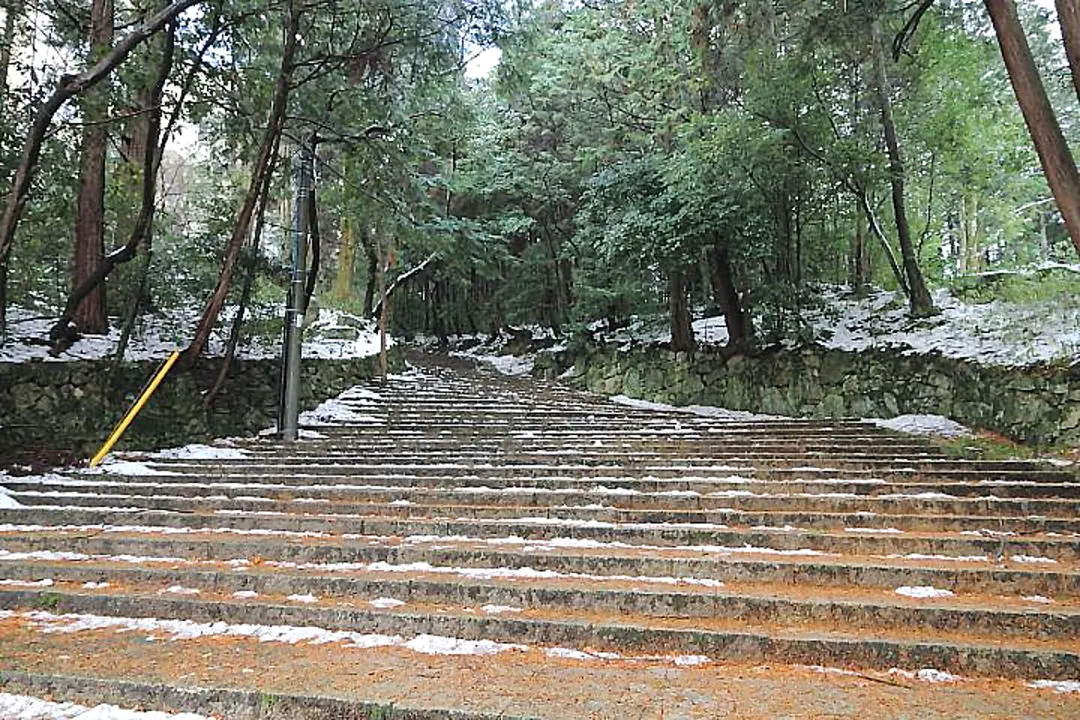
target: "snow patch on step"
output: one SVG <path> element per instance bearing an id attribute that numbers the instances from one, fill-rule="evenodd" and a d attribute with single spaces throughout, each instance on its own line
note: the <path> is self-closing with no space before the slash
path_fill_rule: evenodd
<path id="1" fill-rule="evenodd" d="M 888 419 L 868 419 L 868 421 L 879 427 L 893 430 L 910 434 L 927 435 L 932 435 L 944 437 L 968 437 L 974 435 L 969 428 L 946 417 L 938 415 L 922 414 L 907 414 Z"/>
<path id="2" fill-rule="evenodd" d="M 0 586 L 27 588 L 34 588 L 51 587 L 55 584 L 53 580 L 47 578 L 36 581 L 29 581 L 10 579 L 6 579 L 0 580 Z"/>
<path id="3" fill-rule="evenodd" d="M 486 604 L 481 607 L 481 611 L 487 614 L 497 615 L 507 613 L 518 613 L 523 612 L 523 608 L 508 605 Z"/>
<path id="4" fill-rule="evenodd" d="M 934 598 L 951 597 L 955 594 L 948 590 L 936 588 L 932 586 L 902 586 L 895 589 L 895 593 L 904 596 L 923 599 Z"/>
<path id="5" fill-rule="evenodd" d="M 891 675 L 896 675 L 911 680 L 917 680 L 929 683 L 953 683 L 963 680 L 962 677 L 951 673 L 933 668 L 923 668 L 913 672 L 897 668 L 890 668 L 887 672 Z"/>
<path id="6" fill-rule="evenodd" d="M 258 597 L 258 593 L 256 591 L 248 590 L 240 590 L 233 593 L 232 592 L 232 596 L 239 599 L 248 599 Z"/>
<path id="7" fill-rule="evenodd" d="M 881 556 L 886 559 L 904 559 L 915 560 L 938 561 L 963 562 L 985 562 L 989 560 L 988 555 L 978 555 L 952 556 L 936 554 L 908 553 L 903 555 L 899 554 L 892 554 Z"/>
<path id="8" fill-rule="evenodd" d="M 384 419 L 373 415 L 358 412 L 354 407 L 336 398 L 324 402 L 312 410 L 301 413 L 299 417 L 299 422 L 304 425 L 313 426 L 362 425 L 384 424 Z"/>
<path id="9" fill-rule="evenodd" d="M 386 597 L 380 597 L 370 601 L 369 604 L 374 607 L 380 609 L 391 609 L 402 606 L 406 604 L 404 601 L 398 599 Z"/>
<path id="10" fill-rule="evenodd" d="M 1021 599 L 1029 602 L 1033 602 L 1043 604 L 1052 604 L 1055 602 L 1050 598 L 1039 595 L 1028 595 L 1021 598 Z"/>
<path id="11" fill-rule="evenodd" d="M 845 527 L 843 531 L 851 533 L 869 533 L 892 534 L 901 534 L 905 531 L 899 529 L 890 527 L 884 528 L 852 527 Z"/>
<path id="12" fill-rule="evenodd" d="M 114 461 L 107 461 L 94 468 L 78 468 L 73 471 L 78 473 L 98 475 L 105 474 L 132 476 L 178 476 L 184 473 L 154 468 L 141 461 L 131 461 L 118 460 Z"/>
<path id="13" fill-rule="evenodd" d="M 12 694 L 0 692 L 0 717 L 16 720 L 213 720 L 206 716 L 189 713 L 175 714 L 157 711 L 145 711 L 124 709 L 114 705 L 105 704 L 89 707 L 68 702 L 59 703 L 24 695 Z"/>
<path id="14" fill-rule="evenodd" d="M 437 655 L 491 655 L 510 650 L 525 651 L 529 649 L 527 645 L 500 643 L 489 640 L 467 640 L 443 636 L 423 634 L 403 643 L 402 646 L 419 653 Z"/>
<path id="15" fill-rule="evenodd" d="M 779 416 L 762 415 L 749 412 L 702 405 L 676 406 L 664 403 L 653 402 L 620 394 L 608 398 L 612 402 L 627 407 L 644 410 L 690 414 L 730 422 L 745 421 L 785 419 Z"/>
<path id="16" fill-rule="evenodd" d="M 530 649 L 524 645 L 499 643 L 487 640 L 466 640 L 444 636 L 423 634 L 406 641 L 401 636 L 330 630 L 318 627 L 281 625 L 233 624 L 223 622 L 205 623 L 176 619 L 116 617 L 85 614 L 69 614 L 59 615 L 39 610 L 18 614 L 29 620 L 36 629 L 44 633 L 70 633 L 111 629 L 120 632 L 137 632 L 155 636 L 164 636 L 171 640 L 190 640 L 208 637 L 238 637 L 255 639 L 261 642 L 277 642 L 289 644 L 323 644 L 341 642 L 347 647 L 362 649 L 395 646 L 426 654 L 472 655 L 489 655 L 510 650 L 524 651 Z"/>
<path id="17" fill-rule="evenodd" d="M 149 454 L 153 458 L 187 460 L 201 459 L 236 460 L 247 459 L 252 456 L 245 450 L 230 447 L 214 446 L 197 443 L 184 446 L 165 449 Z"/>
<path id="18" fill-rule="evenodd" d="M 105 589 L 110 587 L 110 583 L 106 582 L 101 582 L 90 581 L 83 583 L 81 587 L 84 589 L 94 590 L 99 589 Z"/>
<path id="19" fill-rule="evenodd" d="M 1028 686 L 1037 689 L 1049 689 L 1059 693 L 1080 693 L 1080 681 L 1037 680 L 1028 683 Z"/>
<path id="20" fill-rule="evenodd" d="M 383 396 L 376 392 L 358 385 L 346 390 L 339 395 L 337 399 L 346 400 L 362 399 L 379 401 L 384 399 Z"/>
<path id="21" fill-rule="evenodd" d="M 0 548 L 0 561 L 14 561 L 31 560 L 73 562 L 96 560 L 114 561 L 135 564 L 158 562 L 169 563 L 186 563 L 191 562 L 184 558 L 164 556 L 140 556 L 123 554 L 119 555 L 93 555 L 82 553 L 66 551 L 52 551 L 46 550 L 15 552 Z"/>
<path id="22" fill-rule="evenodd" d="M 159 594 L 172 594 L 186 596 L 192 596 L 200 594 L 200 589 L 186 587 L 179 585 L 173 585 L 159 591 Z"/>
<path id="23" fill-rule="evenodd" d="M 1013 555 L 1010 559 L 1015 562 L 1025 564 L 1056 564 L 1057 560 L 1051 558 L 1039 556 L 1019 555 Z"/>
<path id="24" fill-rule="evenodd" d="M 0 485 L 0 510 L 9 509 L 16 509 L 24 507 L 11 495 L 11 491 L 2 485 Z M 4 472 L 0 471 L 0 481 L 3 481 L 4 479 L 10 477 Z"/>
<path id="25" fill-rule="evenodd" d="M 29 532 L 86 532 L 152 534 L 170 535 L 175 534 L 228 534 L 262 536 L 301 537 L 330 537 L 327 533 L 315 531 L 294 531 L 266 529 L 214 528 L 205 527 L 201 528 L 156 526 L 96 524 L 79 524 L 51 525 L 0 523 L 0 532 L 24 533 Z M 104 507 L 97 510 L 110 510 Z"/>
<path id="26" fill-rule="evenodd" d="M 286 599 L 290 601 L 308 604 L 311 604 L 319 602 L 319 598 L 309 593 L 310 594 L 294 594 L 288 595 Z"/>

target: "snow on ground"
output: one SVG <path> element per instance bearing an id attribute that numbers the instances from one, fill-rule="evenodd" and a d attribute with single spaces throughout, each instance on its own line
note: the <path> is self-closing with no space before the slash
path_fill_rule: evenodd
<path id="1" fill-rule="evenodd" d="M 1060 693 L 1080 693 L 1080 681 L 1035 680 L 1027 684 L 1030 687 L 1040 689 L 1050 689 Z"/>
<path id="2" fill-rule="evenodd" d="M 941 313 L 928 319 L 911 319 L 904 295 L 894 291 L 876 291 L 863 300 L 845 296 L 841 288 L 827 287 L 822 290 L 827 303 L 822 309 L 806 313 L 816 338 L 826 347 L 851 351 L 892 349 L 903 354 L 940 353 L 945 356 L 993 365 L 1016 366 L 1063 358 L 1080 359 L 1080 303 L 1056 298 L 1021 303 L 998 300 L 978 304 L 961 301 L 946 288 L 933 292 L 933 301 Z M 608 330 L 601 321 L 589 326 L 595 340 L 631 347 L 635 343 L 662 343 L 670 341 L 670 332 L 661 318 L 634 317 L 626 327 Z M 723 316 L 706 316 L 692 322 L 696 341 L 703 346 L 722 346 L 729 340 Z"/>
<path id="3" fill-rule="evenodd" d="M 931 598 L 950 597 L 954 595 L 951 591 L 930 586 L 902 586 L 895 589 L 896 594 L 914 598 L 926 599 Z"/>
<path id="4" fill-rule="evenodd" d="M 528 645 L 496 642 L 489 640 L 472 640 L 423 633 L 406 640 L 402 636 L 329 629 L 312 626 L 233 624 L 224 622 L 202 623 L 183 619 L 139 618 L 85 614 L 56 614 L 42 610 L 18 612 L 0 610 L 0 619 L 18 617 L 27 620 L 34 629 L 45 634 L 111 630 L 119 632 L 135 632 L 146 635 L 149 641 L 160 638 L 177 641 L 214 637 L 250 638 L 263 642 L 320 645 L 330 643 L 341 643 L 347 648 L 366 649 L 384 647 L 398 647 L 428 655 L 491 655 L 509 651 L 527 652 L 532 649 Z M 709 657 L 698 655 L 676 656 L 655 655 L 623 657 L 615 653 L 594 652 L 566 649 L 559 656 L 580 660 L 603 659 L 653 660 L 683 665 L 696 665 L 709 662 Z M 4 708 L 0 705 L 0 718 L 9 717 L 1 713 Z"/>
<path id="5" fill-rule="evenodd" d="M 360 412 L 356 404 L 342 399 L 350 391 L 346 390 L 341 396 L 327 400 L 312 410 L 300 413 L 299 420 L 300 425 L 319 426 L 331 426 L 343 424 L 381 424 L 384 420 L 379 417 L 364 412 Z"/>
<path id="6" fill-rule="evenodd" d="M 23 506 L 10 495 L 8 490 L 1 484 L 0 485 L 0 510 L 21 508 Z M 0 471 L 0 483 L 7 477 L 7 473 Z"/>
<path id="7" fill-rule="evenodd" d="M 502 374 L 510 376 L 519 376 L 531 374 L 535 363 L 535 354 L 517 356 L 510 354 L 499 354 L 485 353 L 481 347 L 466 350 L 449 352 L 451 356 L 472 359 L 490 366 Z"/>
<path id="8" fill-rule="evenodd" d="M 861 301 L 832 296 L 830 306 L 840 309 L 840 316 L 833 321 L 822 313 L 813 319 L 815 327 L 824 333 L 833 332 L 823 343 L 826 347 L 853 350 L 894 348 L 905 354 L 922 354 L 937 352 L 949 357 L 973 360 L 984 364 L 1016 366 L 1060 358 L 1076 358 L 1080 353 L 1080 306 L 1057 299 L 1039 302 L 1017 303 L 997 300 L 980 304 L 963 303 L 943 288 L 933 293 L 934 305 L 941 311 L 939 315 L 925 320 L 911 320 L 902 297 L 895 292 L 878 292 Z"/>
<path id="9" fill-rule="evenodd" d="M 881 427 L 912 434 L 931 435 L 952 438 L 973 436 L 972 430 L 946 417 L 935 415 L 903 415 L 889 419 L 866 418 L 866 421 Z M 691 414 L 726 421 L 738 422 L 787 419 L 781 416 L 758 414 L 745 411 L 698 405 L 676 406 L 629 397 L 625 395 L 617 395 L 609 398 L 612 402 L 629 407 L 647 410 Z"/>
<path id="10" fill-rule="evenodd" d="M 370 601 L 369 604 L 374 607 L 380 609 L 391 609 L 402 606 L 406 604 L 404 601 L 398 599 L 386 597 L 380 597 Z"/>
<path id="11" fill-rule="evenodd" d="M 960 437 L 969 437 L 973 435 L 972 431 L 967 427 L 948 418 L 937 415 L 909 415 L 898 416 L 890 419 L 871 419 L 870 421 L 879 427 L 890 429 L 911 434 L 930 435 L 953 438 Z"/>
<path id="12" fill-rule="evenodd" d="M 101 704 L 92 708 L 68 702 L 59 703 L 24 695 L 5 693 L 0 692 L 0 717 L 10 720 L 211 720 L 211 718 L 191 713 L 182 713 L 176 714 L 154 711 L 127 710 L 114 705 Z"/>
<path id="13" fill-rule="evenodd" d="M 166 449 L 149 454 L 149 457 L 164 459 L 244 459 L 250 456 L 246 451 L 235 448 L 196 443 L 180 447 Z"/>
<path id="14" fill-rule="evenodd" d="M 779 419 L 779 416 L 762 415 L 743 411 L 700 405 L 676 406 L 629 397 L 625 395 L 617 395 L 609 398 L 612 402 L 629 407 L 646 410 L 692 414 L 721 420 L 744 421 Z"/>
<path id="15" fill-rule="evenodd" d="M 9 337 L 0 347 L 0 362 L 96 360 L 112 356 L 120 338 L 120 320 L 111 318 L 109 334 L 100 336 L 85 336 L 56 358 L 50 354 L 47 338 L 55 317 L 44 317 L 20 308 L 11 308 L 8 313 Z M 304 358 L 343 359 L 367 357 L 379 352 L 379 338 L 374 322 L 339 310 L 321 308 L 317 318 L 306 326 L 303 353 Z M 165 316 L 155 315 L 142 318 L 135 328 L 125 354 L 127 360 L 163 360 L 171 351 L 185 348 L 192 337 L 199 317 L 189 312 L 172 312 Z M 255 336 L 241 345 L 236 354 L 244 359 L 277 359 L 281 356 L 280 339 Z M 225 308 L 206 353 L 211 356 L 223 355 L 234 309 Z M 275 308 L 260 308 L 255 310 L 256 319 L 264 320 L 281 312 Z M 392 338 L 388 338 L 388 346 L 393 344 Z"/>

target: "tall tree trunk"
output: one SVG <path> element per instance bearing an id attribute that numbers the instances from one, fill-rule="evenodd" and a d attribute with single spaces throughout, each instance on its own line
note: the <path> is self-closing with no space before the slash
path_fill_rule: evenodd
<path id="1" fill-rule="evenodd" d="M 1071 73 L 1073 84 L 1078 100 L 1080 100 L 1080 0 L 1056 0 L 1056 6 L 1063 42 Z"/>
<path id="2" fill-rule="evenodd" d="M 20 3 L 10 0 L 4 5 L 4 24 L 3 35 L 0 39 L 0 110 L 6 107 L 7 83 L 13 46 L 15 42 L 16 28 L 16 19 L 19 13 L 16 8 Z"/>
<path id="3" fill-rule="evenodd" d="M 1038 155 L 1046 179 L 1060 211 L 1073 244 L 1080 254 L 1080 174 L 1052 109 L 1021 24 L 1013 0 L 983 0 L 993 23 L 1004 62 L 1019 105 Z"/>
<path id="4" fill-rule="evenodd" d="M 867 293 L 869 280 L 869 254 L 866 239 L 867 231 L 865 217 L 862 212 L 857 211 L 855 217 L 855 232 L 852 238 L 849 261 L 849 282 L 855 297 L 865 297 Z"/>
<path id="5" fill-rule="evenodd" d="M 167 137 L 160 137 L 162 115 L 160 106 L 164 88 L 172 68 L 175 45 L 175 26 L 171 26 L 165 36 L 165 41 L 161 47 L 156 79 L 147 96 L 147 117 L 146 139 L 141 160 L 141 196 L 140 209 L 125 245 L 116 248 L 94 265 L 91 271 L 76 285 L 69 295 L 62 313 L 50 330 L 49 336 L 58 352 L 77 339 L 78 333 L 72 330 L 71 323 L 86 297 L 99 287 L 116 266 L 134 258 L 140 245 L 145 245 L 149 251 L 155 214 L 156 182 Z M 147 276 L 143 275 L 140 280 L 141 285 Z"/>
<path id="6" fill-rule="evenodd" d="M 726 249 L 718 241 L 707 253 L 714 299 L 724 316 L 729 337 L 728 346 L 739 345 L 751 339 L 753 334 L 753 328 L 749 317 L 742 309 L 729 255 Z"/>
<path id="7" fill-rule="evenodd" d="M 981 271 L 981 258 L 979 236 L 978 205 L 978 196 L 972 191 L 966 191 L 962 197 L 961 240 L 961 251 L 960 268 L 961 272 L 970 273 Z"/>
<path id="8" fill-rule="evenodd" d="M 376 240 L 369 228 L 361 231 L 361 236 L 364 240 L 364 247 L 367 258 L 367 266 L 365 292 L 363 304 L 363 317 L 369 317 L 373 314 L 375 292 L 377 283 L 378 267 L 378 253 L 375 245 Z"/>
<path id="9" fill-rule="evenodd" d="M 669 314 L 671 333 L 671 349 L 678 351 L 692 351 L 694 347 L 694 338 L 691 324 L 687 294 L 686 275 L 683 269 L 669 271 Z"/>
<path id="10" fill-rule="evenodd" d="M 873 45 L 873 66 L 875 78 L 875 93 L 885 138 L 890 170 L 890 182 L 894 214 L 904 271 L 908 283 L 911 314 L 917 317 L 929 316 L 936 312 L 918 264 L 905 205 L 905 172 L 898 138 L 891 110 L 890 88 L 885 69 L 885 52 L 878 22 L 871 22 Z"/>
<path id="11" fill-rule="evenodd" d="M 78 75 L 65 75 L 52 93 L 37 110 L 23 145 L 0 224 L 0 337 L 6 331 L 7 285 L 8 265 L 17 227 L 23 213 L 44 140 L 53 117 L 66 102 L 98 84 L 126 59 L 131 52 L 179 14 L 203 0 L 176 0 L 172 4 L 144 20 L 120 40 L 109 53 L 93 66 Z"/>
<path id="12" fill-rule="evenodd" d="M 82 95 L 81 103 L 83 121 L 78 192 L 76 207 L 74 258 L 72 272 L 72 288 L 77 287 L 91 275 L 104 257 L 104 209 L 106 148 L 108 140 L 109 83 L 106 79 Z M 87 64 L 92 66 L 110 51 L 113 37 L 114 9 L 112 0 L 93 0 L 91 9 Z M 94 287 L 79 304 L 73 318 L 78 332 L 93 334 L 104 334 L 109 330 L 105 297 L 105 286 L 102 281 Z"/>
<path id="13" fill-rule="evenodd" d="M 283 52 L 266 128 L 263 134 L 248 188 L 230 239 L 217 285 L 206 303 L 192 342 L 184 351 L 179 362 L 183 367 L 192 367 L 205 349 L 221 308 L 224 304 L 244 241 L 248 237 L 253 214 L 261 196 L 269 191 L 275 153 L 284 123 L 294 67 L 294 62 L 301 11 L 300 3 L 289 1 L 286 13 L 286 20 L 283 32 Z"/>
<path id="14" fill-rule="evenodd" d="M 332 292 L 337 300 L 346 300 L 352 296 L 356 247 L 356 242 L 353 223 L 351 218 L 347 216 L 342 219 L 340 239 L 340 246 Z"/>

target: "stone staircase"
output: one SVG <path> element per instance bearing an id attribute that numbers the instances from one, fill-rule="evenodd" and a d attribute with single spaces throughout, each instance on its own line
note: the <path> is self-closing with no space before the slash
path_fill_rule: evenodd
<path id="1" fill-rule="evenodd" d="M 1073 472 L 1038 462 L 957 460 L 930 442 L 856 421 L 767 420 L 743 422 L 623 407 L 603 398 L 475 370 L 431 365 L 347 392 L 333 407 L 339 419 L 307 429 L 304 441 L 288 448 L 268 439 L 235 441 L 230 457 L 175 457 L 4 482 L 21 508 L 0 511 L 0 688 L 8 692 L 238 718 L 741 717 L 1078 717 L 1080 692 L 1080 484 Z"/>

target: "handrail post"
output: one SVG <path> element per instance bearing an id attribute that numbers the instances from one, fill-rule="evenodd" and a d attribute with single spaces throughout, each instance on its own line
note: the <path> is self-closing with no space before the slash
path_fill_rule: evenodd
<path id="1" fill-rule="evenodd" d="M 89 463 L 90 467 L 95 467 L 101 463 L 117 442 L 137 415 L 145 405 L 180 356 L 180 351 L 173 351 L 170 356 L 166 359 L 128 411 L 116 426 L 103 445 L 91 459 Z"/>

